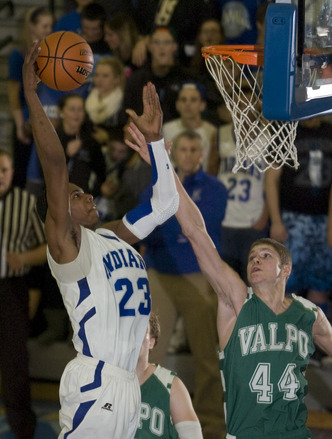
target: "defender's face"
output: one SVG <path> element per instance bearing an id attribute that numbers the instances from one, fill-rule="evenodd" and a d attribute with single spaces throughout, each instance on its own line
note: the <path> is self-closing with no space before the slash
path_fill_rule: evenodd
<path id="1" fill-rule="evenodd" d="M 283 274 L 284 271 L 281 265 L 280 258 L 278 254 L 274 248 L 269 246 L 263 245 L 258 245 L 252 249 L 250 253 L 248 258 L 247 273 L 248 280 L 251 285 L 256 285 L 260 283 L 268 281 L 273 283 L 277 281 Z"/>
<path id="2" fill-rule="evenodd" d="M 99 215 L 95 204 L 93 198 L 91 194 L 84 193 L 82 189 L 75 185 L 70 182 L 68 187 L 69 193 L 69 213 L 73 220 L 77 223 L 83 226 L 88 228 L 92 228 L 98 223 L 99 219 Z"/>

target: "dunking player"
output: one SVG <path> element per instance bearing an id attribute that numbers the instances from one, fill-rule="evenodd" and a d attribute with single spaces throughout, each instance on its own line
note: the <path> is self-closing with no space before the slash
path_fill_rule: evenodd
<path id="1" fill-rule="evenodd" d="M 182 227 L 183 232 L 191 242 L 202 271 L 208 279 L 218 296 L 218 314 L 217 323 L 220 351 L 220 365 L 224 387 L 227 439 L 273 439 L 277 438 L 290 439 L 309 439 L 312 433 L 306 428 L 307 410 L 303 400 L 307 390 L 307 382 L 304 375 L 310 356 L 314 350 L 314 343 L 327 353 L 332 356 L 332 328 L 324 313 L 312 303 L 295 295 L 285 297 L 286 283 L 291 271 L 291 257 L 288 250 L 281 244 L 269 238 L 264 238 L 254 242 L 249 252 L 247 273 L 250 289 L 234 270 L 221 259 L 206 230 L 204 221 L 197 207 L 177 179 L 180 204 L 176 216 Z M 136 144 L 127 142 L 148 161 L 148 152 L 143 136 L 132 122 L 129 129 Z M 140 120 L 132 114 L 133 122 Z M 156 106 L 156 113 L 162 110 Z"/>
<path id="2" fill-rule="evenodd" d="M 151 144 L 151 157 L 154 179 L 153 197 L 147 205 L 140 206 L 127 214 L 124 220 L 106 224 L 103 229 L 92 230 L 99 221 L 98 214 L 92 196 L 83 192 L 80 188 L 68 182 L 68 175 L 63 148 L 43 109 L 36 93 L 37 79 L 34 68 L 40 45 L 36 41 L 26 57 L 23 71 L 25 96 L 30 110 L 32 130 L 45 179 L 48 206 L 45 221 L 45 230 L 48 246 L 48 260 L 53 274 L 57 281 L 73 327 L 73 343 L 79 355 L 67 365 L 60 384 L 60 422 L 62 430 L 59 437 L 129 439 L 134 437 L 138 422 L 140 403 L 140 389 L 135 370 L 142 342 L 146 332 L 151 307 L 149 287 L 144 263 L 139 254 L 123 240 L 133 243 L 144 237 L 158 225 L 174 214 L 178 206 L 178 198 L 167 152 L 160 142 Z M 137 123 L 151 142 L 160 137 L 155 133 L 151 110 L 155 100 L 154 89 L 151 85 L 143 90 L 144 112 Z"/>

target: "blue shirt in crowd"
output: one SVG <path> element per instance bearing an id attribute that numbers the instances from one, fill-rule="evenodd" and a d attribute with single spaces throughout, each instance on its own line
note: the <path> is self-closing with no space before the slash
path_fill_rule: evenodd
<path id="1" fill-rule="evenodd" d="M 199 272 L 200 269 L 190 243 L 186 237 L 182 234 L 180 226 L 175 216 L 174 216 L 162 225 L 157 227 L 143 242 L 146 247 L 144 258 L 148 268 L 154 268 L 160 272 L 172 274 L 181 274 Z M 207 230 L 213 241 L 219 253 L 221 252 L 221 224 L 224 218 L 227 200 L 227 192 L 225 186 L 216 178 L 207 174 L 201 168 L 197 173 L 185 178 L 183 185 L 188 194 L 198 207 L 202 214 L 206 224 Z M 144 202 L 150 200 L 152 189 L 150 185 L 143 193 L 140 200 Z"/>

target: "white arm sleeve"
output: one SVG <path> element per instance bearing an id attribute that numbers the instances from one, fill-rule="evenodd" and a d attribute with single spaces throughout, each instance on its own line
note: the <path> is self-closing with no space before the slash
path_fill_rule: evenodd
<path id="1" fill-rule="evenodd" d="M 156 227 L 164 222 L 177 212 L 179 204 L 179 196 L 177 191 L 172 168 L 168 154 L 165 148 L 164 139 L 148 144 L 151 159 L 153 192 L 152 197 L 147 203 L 141 204 L 126 214 L 122 220 L 125 225 L 137 238 L 142 239 L 149 235 Z"/>
<path id="2" fill-rule="evenodd" d="M 184 421 L 176 424 L 175 425 L 175 429 L 177 430 L 180 439 L 203 439 L 202 431 L 200 423 L 197 421 Z"/>

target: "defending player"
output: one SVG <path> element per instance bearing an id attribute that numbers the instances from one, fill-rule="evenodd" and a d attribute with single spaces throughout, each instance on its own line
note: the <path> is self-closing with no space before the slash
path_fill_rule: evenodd
<path id="1" fill-rule="evenodd" d="M 176 216 L 182 227 L 183 232 L 191 242 L 202 271 L 210 282 L 218 296 L 218 314 L 217 323 L 220 351 L 220 366 L 224 391 L 227 434 L 226 439 L 274 439 L 278 437 L 285 439 L 307 439 L 311 437 L 311 431 L 306 427 L 307 411 L 304 402 L 304 397 L 307 391 L 307 383 L 304 373 L 314 349 L 314 343 L 332 357 L 332 328 L 322 310 L 310 302 L 295 295 L 285 297 L 285 286 L 291 271 L 291 257 L 287 249 L 281 244 L 269 238 L 264 238 L 253 243 L 249 253 L 247 272 L 249 288 L 234 270 L 221 259 L 206 230 L 204 221 L 197 207 L 192 201 L 178 180 L 176 180 L 181 203 Z M 128 142 L 145 160 L 149 159 L 144 138 L 133 122 L 129 128 L 136 144 Z M 139 121 L 133 112 L 132 117 L 134 122 Z"/>
<path id="2" fill-rule="evenodd" d="M 183 383 L 174 372 L 156 364 L 149 363 L 149 352 L 157 344 L 160 333 L 160 327 L 158 317 L 153 313 L 151 313 L 148 327 L 140 353 L 136 370 L 141 388 L 141 413 L 139 425 L 134 439 L 150 439 L 163 437 L 169 439 L 203 439 L 201 426 L 192 404 L 191 398 L 187 389 Z"/>
<path id="3" fill-rule="evenodd" d="M 147 205 L 140 206 L 127 214 L 124 220 L 106 224 L 102 229 L 93 230 L 99 220 L 93 197 L 68 181 L 68 175 L 63 148 L 39 101 L 36 91 L 38 81 L 34 68 L 40 45 L 36 41 L 26 57 L 23 70 L 25 95 L 30 111 L 32 129 L 45 179 L 48 206 L 45 221 L 45 230 L 48 246 L 48 260 L 53 274 L 57 281 L 73 327 L 73 343 L 79 355 L 67 365 L 61 380 L 60 389 L 60 424 L 62 429 L 59 438 L 93 438 L 130 439 L 134 437 L 139 417 L 140 390 L 135 368 L 148 323 L 151 306 L 149 287 L 144 262 L 138 253 L 124 241 L 132 243 L 144 237 L 158 225 L 174 214 L 178 206 L 178 197 L 168 157 L 162 142 L 151 143 L 151 157 L 154 181 L 153 197 Z M 144 112 L 137 123 L 150 141 L 159 140 L 159 113 L 152 107 L 159 104 L 151 84 L 143 90 Z"/>

